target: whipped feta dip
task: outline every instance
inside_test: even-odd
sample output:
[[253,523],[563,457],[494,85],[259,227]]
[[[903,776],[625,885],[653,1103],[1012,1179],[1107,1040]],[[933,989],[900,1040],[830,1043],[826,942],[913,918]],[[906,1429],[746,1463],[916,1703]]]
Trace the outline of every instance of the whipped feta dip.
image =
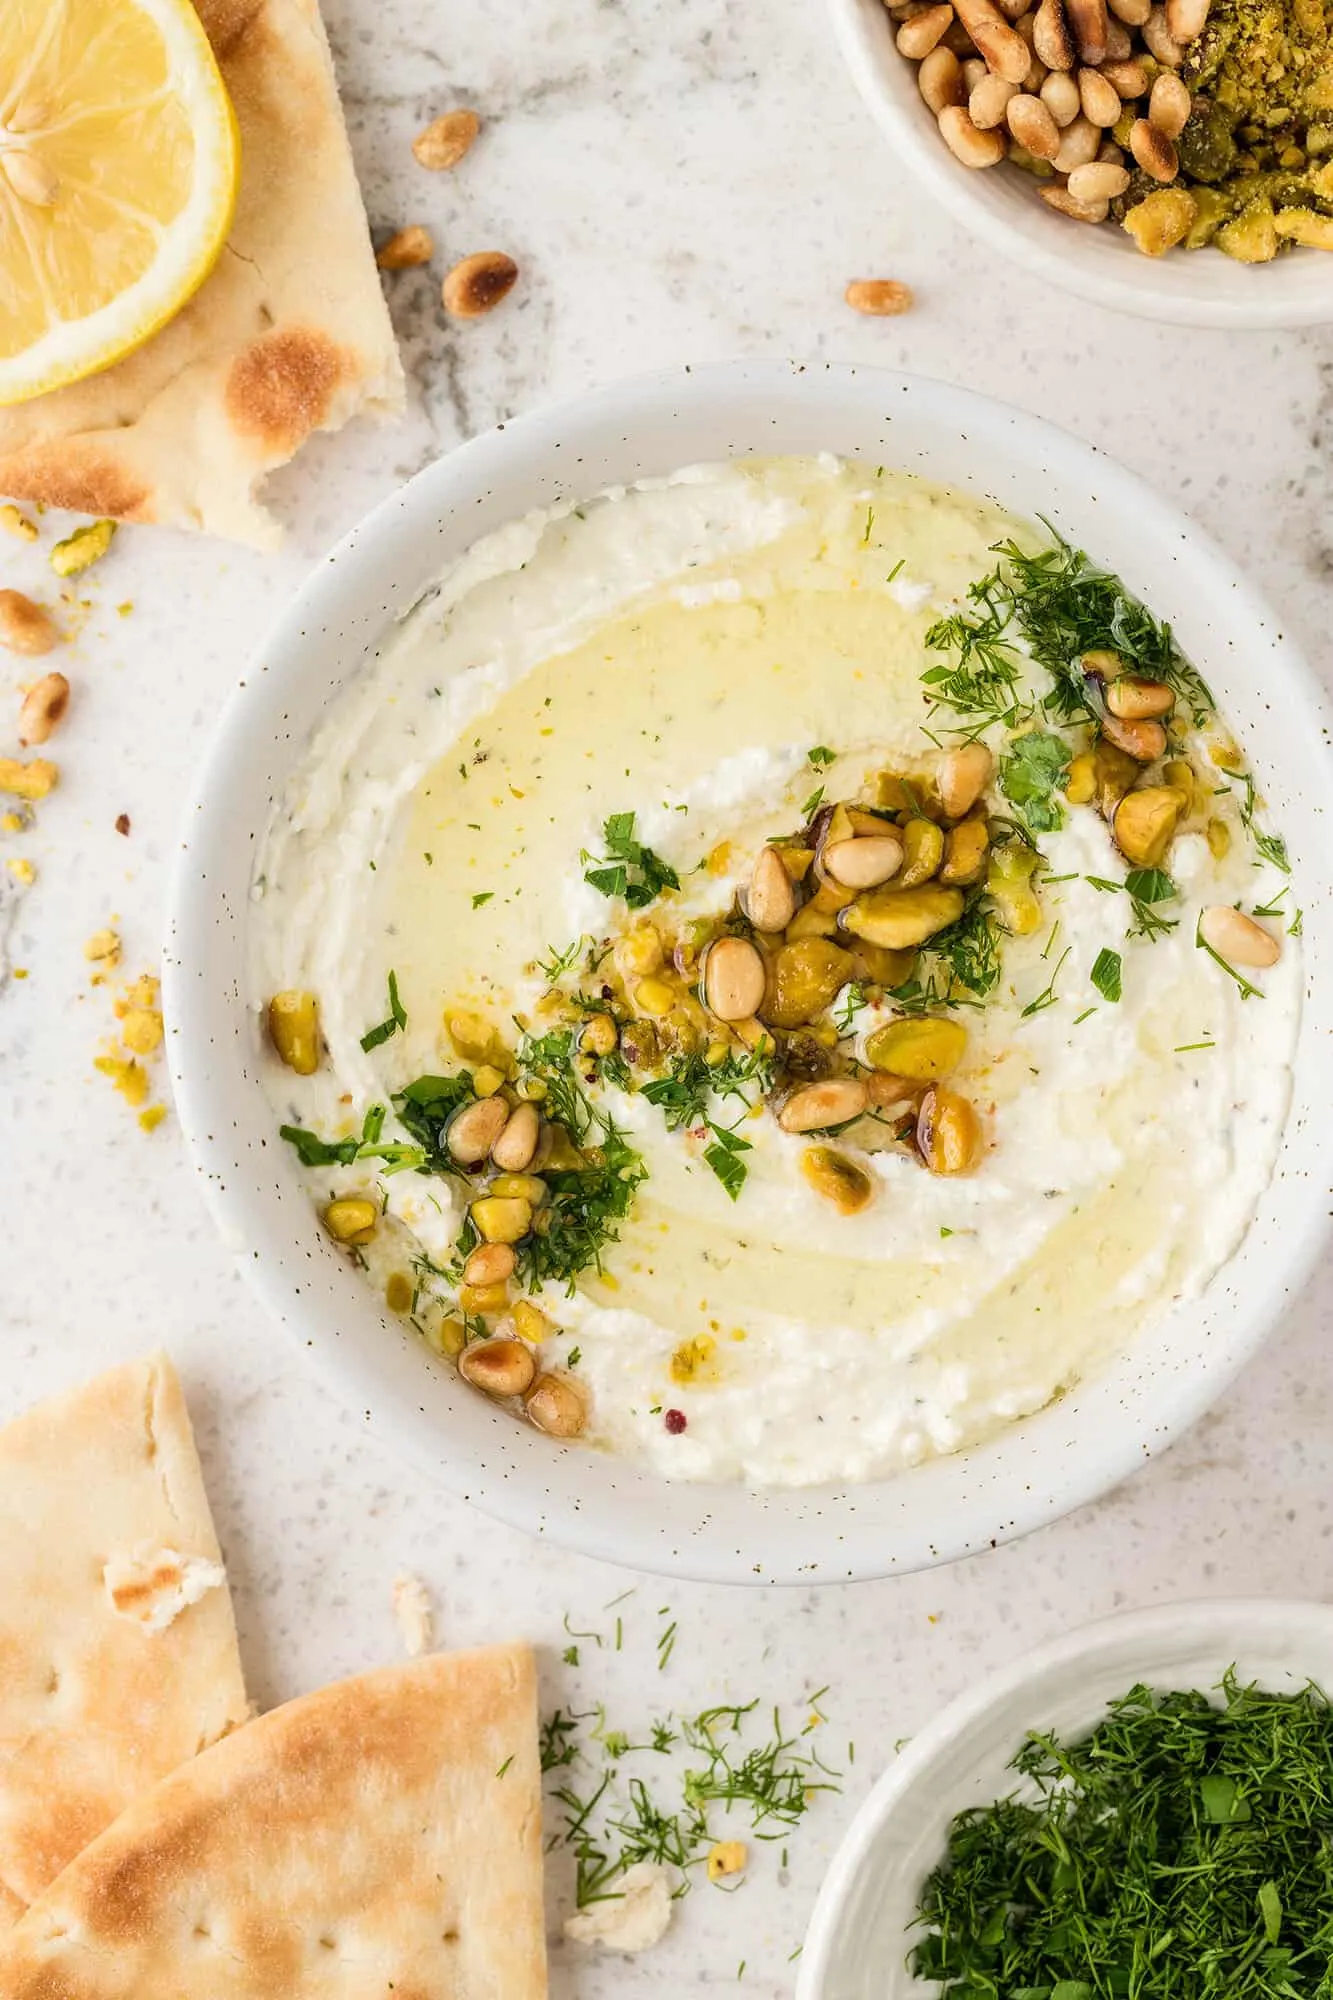
[[[279,991],[316,995],[324,1050],[317,1070],[297,1076],[269,1050],[262,1072],[276,1120],[336,1140],[357,1135],[380,1106],[386,1141],[409,1140],[390,1103],[414,1078],[459,1069],[444,1021],[459,1011],[538,1033],[550,1017],[551,967],[579,946],[585,959],[645,917],[587,881],[611,815],[634,811],[636,838],[673,864],[672,925],[721,923],[743,894],[757,851],[808,819],[812,796],[857,797],[880,770],[921,767],[943,727],[922,686],[926,633],[993,564],[993,545],[1031,531],[973,498],[824,457],[706,466],[524,519],[477,543],[391,633],[334,702],[274,811],[255,873],[250,990],[258,1014]],[[1132,938],[1125,859],[1100,813],[1070,807],[1040,836],[1040,928],[1005,940],[1000,979],[983,1004],[959,1007],[968,1049],[951,1082],[981,1114],[986,1150],[968,1174],[934,1175],[903,1145],[864,1154],[874,1198],[853,1214],[834,1208],[800,1169],[810,1142],[761,1112],[743,1121],[745,1177],[734,1201],[705,1158],[708,1133],[669,1126],[630,1080],[598,1083],[596,1099],[641,1157],[647,1173],[601,1269],[535,1295],[552,1327],[537,1358],[575,1378],[587,1405],[582,1444],[626,1455],[666,1477],[789,1485],[873,1480],[975,1444],[1040,1408],[1210,1281],[1238,1246],[1273,1170],[1287,1108],[1301,992],[1295,894],[1284,868],[1256,847],[1219,772],[1218,837],[1187,821],[1165,861],[1176,892],[1158,936]],[[368,1280],[436,1340],[470,1194],[460,1179],[360,1158],[306,1169],[314,1202],[366,1195],[382,1218],[358,1251]],[[1279,962],[1238,982],[1195,941],[1201,911],[1229,903],[1275,912]],[[894,998],[848,986],[834,1009],[858,1046],[900,1011]],[[1123,963],[1118,1000],[1092,981],[1107,949]],[[364,1047],[385,1014],[390,971],[404,1021]]]

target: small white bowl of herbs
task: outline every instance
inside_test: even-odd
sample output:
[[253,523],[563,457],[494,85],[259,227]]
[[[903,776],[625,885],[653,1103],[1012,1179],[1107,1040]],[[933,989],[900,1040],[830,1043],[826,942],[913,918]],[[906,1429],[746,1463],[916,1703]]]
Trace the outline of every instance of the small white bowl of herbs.
[[862,1807],[823,1886],[804,1947],[796,2000],[1218,2000],[1304,2000],[1333,1991],[1333,1665],[1333,1607],[1299,1602],[1214,1600],[1118,1615],[1053,1641],[955,1701],[909,1743]]

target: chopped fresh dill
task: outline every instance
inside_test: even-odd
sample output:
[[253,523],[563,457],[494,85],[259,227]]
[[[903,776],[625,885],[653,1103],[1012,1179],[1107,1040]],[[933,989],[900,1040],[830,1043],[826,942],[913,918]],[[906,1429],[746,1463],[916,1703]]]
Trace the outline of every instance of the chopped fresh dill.
[[906,558],[899,558],[887,575],[885,579],[886,584],[892,584],[906,566]]
[[[617,1897],[620,1877],[636,1862],[653,1861],[677,1871],[676,1896],[687,1892],[692,1871],[703,1864],[716,1837],[711,1808],[747,1811],[755,1839],[779,1840],[802,1819],[819,1793],[838,1790],[839,1774],[785,1731],[777,1709],[760,1741],[753,1740],[759,1702],[710,1708],[693,1717],[668,1716],[652,1722],[646,1743],[609,1729],[601,1710],[580,1747],[579,1728],[591,1718],[559,1710],[542,1725],[542,1769],[554,1773],[589,1757],[588,1745],[599,1745],[604,1762],[594,1781],[581,1789],[565,1776],[551,1791],[562,1812],[562,1825],[552,1844],[570,1849],[576,1865],[576,1898],[580,1908]],[[641,1756],[672,1757],[669,1765],[655,1765],[652,1785],[631,1766]],[[658,1644],[663,1666],[676,1632],[674,1623]]]
[[579,959],[587,942],[586,936],[581,935],[561,953],[552,948],[548,948],[548,957],[534,960],[537,968],[552,986],[572,969]]
[[1285,873],[1290,873],[1290,861],[1285,841],[1280,835],[1263,831],[1257,826],[1255,818],[1257,806],[1256,788],[1254,776],[1247,772],[1237,773],[1223,770],[1221,774],[1228,784],[1241,787],[1238,808],[1241,819],[1259,856]]
[[371,1029],[361,1039],[360,1046],[364,1052],[369,1052],[406,1027],[407,1017],[400,1000],[395,970],[388,973],[388,990],[389,1012],[387,1018]]
[[851,981],[843,990],[833,1014],[833,1023],[840,1037],[850,1034],[856,1013],[867,1003],[863,986],[858,981]]
[[[651,848],[642,844],[635,836],[636,813],[631,812],[609,816],[603,824],[603,838],[606,854],[596,866],[585,870],[584,880],[606,896],[622,898],[632,909],[645,908],[657,899],[664,889],[679,890],[680,881],[676,870]],[[594,858],[585,852],[580,857],[586,863]]]
[[875,516],[875,511],[873,505],[867,508],[865,527],[861,539],[861,546],[868,546],[871,538]]
[[1140,1684],[1112,1703],[1092,1733],[1072,1743],[1034,1731],[1011,1761],[1027,1789],[953,1817],[945,1857],[922,1889],[910,1970],[957,2000],[1298,2000],[1316,2000],[1333,1982],[1333,1862],[1329,1842],[1333,1720],[1325,1694],[1313,1686],[1278,1694],[1240,1683],[1233,1669],[1222,1678],[1220,1705],[1200,1691],[1159,1692]]
[[738,1197],[747,1177],[747,1167],[740,1155],[751,1150],[749,1142],[738,1137],[735,1126],[720,1124],[710,1108],[714,1099],[737,1100],[742,1108],[734,1124],[743,1122],[755,1102],[773,1086],[773,1050],[766,1041],[745,1057],[731,1052],[711,1066],[699,1051],[674,1057],[665,1075],[642,1086],[640,1094],[662,1111],[669,1131],[703,1127],[711,1137],[702,1157],[733,1201]]
[[1066,947],[1056,964],[1048,986],[1021,1010],[1021,1019],[1034,1016],[1056,1004],[1056,984],[1063,966],[1073,947]]
[[1206,1039],[1197,1042],[1175,1046],[1173,1053],[1183,1053],[1216,1048],[1215,1040]]
[[1202,911],[1200,913],[1196,926],[1195,943],[1235,982],[1243,1000],[1252,997],[1264,997],[1261,989],[1250,982],[1202,936]]
[[428,1170],[439,1173],[456,1172],[457,1164],[447,1150],[445,1135],[449,1124],[460,1107],[474,1095],[472,1076],[465,1070],[449,1076],[427,1074],[416,1079],[393,1098],[394,1109],[400,1121],[417,1141],[423,1152],[423,1164]]
[[806,820],[810,819],[819,808],[823,801],[825,794],[825,787],[821,785],[806,799],[801,808],[802,815]]
[[562,1282],[571,1293],[578,1275],[589,1268],[601,1272],[604,1250],[619,1239],[619,1226],[629,1214],[637,1191],[648,1172],[642,1158],[611,1117],[588,1098],[576,1074],[577,1037],[574,1030],[561,1028],[539,1037],[525,1034],[516,1053],[521,1078],[545,1085],[544,1107],[548,1118],[562,1127],[581,1156],[577,1165],[545,1168],[543,1175],[549,1192],[543,1231],[525,1239],[518,1252],[521,1281],[533,1289],[546,1281]]
[[1126,933],[1129,938],[1142,937],[1150,941],[1165,935],[1176,928],[1179,920],[1162,916],[1156,906],[1176,899],[1180,892],[1170,875],[1158,868],[1136,868],[1129,871],[1123,882],[1092,875],[1084,877],[1091,886],[1104,893],[1127,893],[1131,901],[1131,920]]
[[888,997],[907,1013],[918,1013],[930,1008],[978,1004],[998,985],[1001,969],[1000,947],[1003,933],[991,899],[983,890],[976,890],[958,920],[934,936],[921,948],[916,973],[899,987],[887,989]]

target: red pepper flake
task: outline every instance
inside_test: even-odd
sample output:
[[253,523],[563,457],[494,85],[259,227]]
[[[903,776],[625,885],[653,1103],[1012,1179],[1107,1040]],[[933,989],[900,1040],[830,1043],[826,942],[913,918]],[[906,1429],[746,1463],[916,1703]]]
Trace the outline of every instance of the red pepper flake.
[[122,812],[115,820],[115,831],[123,836],[129,836],[131,824],[129,815]]
[[687,1427],[687,1419],[684,1412],[672,1407],[665,1412],[664,1420],[665,1428],[669,1434],[676,1435],[684,1432]]

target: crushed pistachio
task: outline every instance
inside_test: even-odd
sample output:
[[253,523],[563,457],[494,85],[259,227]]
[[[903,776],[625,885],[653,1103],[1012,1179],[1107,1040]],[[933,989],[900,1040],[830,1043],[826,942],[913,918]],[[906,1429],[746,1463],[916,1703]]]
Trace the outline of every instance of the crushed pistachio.
[[38,537],[37,525],[13,503],[0,504],[0,529],[16,538],[30,542]]
[[6,866],[13,879],[25,888],[31,886],[36,878],[36,870],[33,862],[25,857],[12,857],[7,860]]
[[106,555],[116,534],[118,524],[108,519],[102,519],[74,530],[70,535],[55,545],[50,554],[50,565],[58,576],[66,578],[82,574]]

